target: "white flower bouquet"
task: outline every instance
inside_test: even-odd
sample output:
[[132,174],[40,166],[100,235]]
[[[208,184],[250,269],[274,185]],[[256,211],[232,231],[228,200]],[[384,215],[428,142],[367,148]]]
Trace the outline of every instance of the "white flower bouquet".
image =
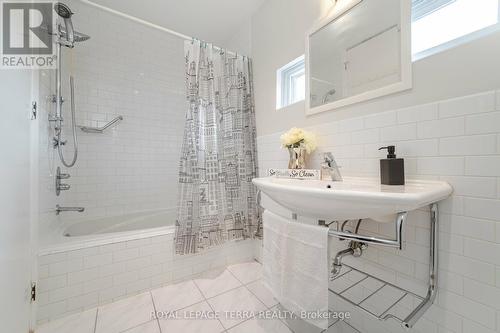
[[298,148],[303,147],[309,155],[313,151],[317,148],[317,140],[315,134],[304,130],[300,128],[293,127],[288,131],[283,134],[280,138],[281,142],[283,148]]
[[312,152],[316,149],[317,145],[316,136],[312,133],[305,131],[302,129],[294,127],[285,133],[280,137],[281,143],[283,148],[287,148],[289,152],[290,157],[288,167],[290,169],[304,169],[306,165],[306,155]]

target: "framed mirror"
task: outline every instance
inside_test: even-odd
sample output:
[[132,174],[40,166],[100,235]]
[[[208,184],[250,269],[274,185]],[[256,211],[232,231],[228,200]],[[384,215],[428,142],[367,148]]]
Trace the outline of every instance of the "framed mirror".
[[411,53],[411,0],[338,0],[330,15],[320,21],[311,29],[306,38],[306,114],[313,114],[338,108],[409,89],[412,87]]

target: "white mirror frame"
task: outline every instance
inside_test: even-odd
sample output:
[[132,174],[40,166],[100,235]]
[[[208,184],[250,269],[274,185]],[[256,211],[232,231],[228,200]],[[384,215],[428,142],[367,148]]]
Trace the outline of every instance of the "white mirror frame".
[[400,0],[401,6],[401,77],[401,81],[356,95],[348,97],[326,104],[314,107],[311,107],[310,88],[310,38],[312,35],[352,9],[363,1],[377,1],[375,0],[339,0],[330,14],[316,23],[308,32],[306,38],[305,62],[306,88],[305,97],[306,115],[311,115],[340,108],[346,106],[410,89],[412,88],[411,32],[411,0]]

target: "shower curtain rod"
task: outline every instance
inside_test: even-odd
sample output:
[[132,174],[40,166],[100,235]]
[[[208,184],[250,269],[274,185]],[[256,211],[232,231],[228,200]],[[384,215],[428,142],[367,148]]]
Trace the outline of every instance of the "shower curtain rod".
[[[159,30],[166,32],[170,34],[186,40],[200,40],[200,39],[186,35],[164,27],[136,17],[110,8],[96,3],[92,1],[88,0],[78,0],[81,2],[94,7],[110,13],[119,16],[153,28]],[[220,47],[213,46],[215,49],[224,51],[231,55],[237,56],[239,53],[226,50]]]

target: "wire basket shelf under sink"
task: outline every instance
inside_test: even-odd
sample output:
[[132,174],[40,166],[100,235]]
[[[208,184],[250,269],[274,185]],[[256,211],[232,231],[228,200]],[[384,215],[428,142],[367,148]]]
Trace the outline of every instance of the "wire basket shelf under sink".
[[408,327],[407,320],[412,313],[425,301],[425,297],[404,289],[366,273],[344,264],[341,273],[330,282],[329,291],[343,300],[380,320],[394,319],[405,327]]

